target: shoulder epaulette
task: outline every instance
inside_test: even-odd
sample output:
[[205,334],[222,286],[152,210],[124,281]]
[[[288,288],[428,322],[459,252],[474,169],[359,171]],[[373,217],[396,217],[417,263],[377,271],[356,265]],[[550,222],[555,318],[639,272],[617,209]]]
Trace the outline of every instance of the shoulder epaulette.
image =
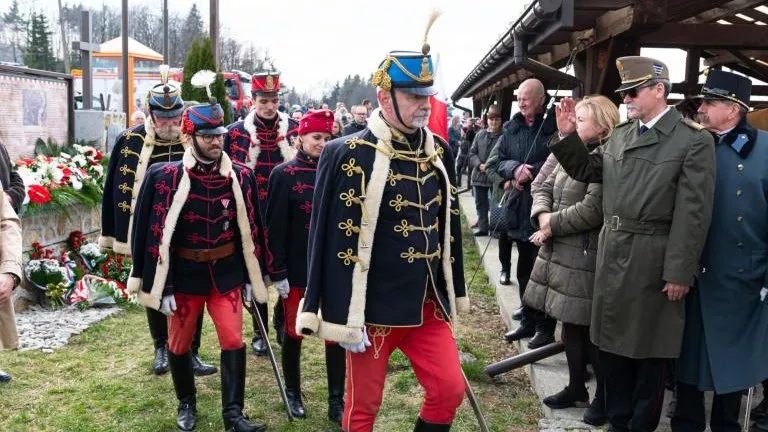
[[704,126],[697,122],[688,118],[683,117],[681,120],[684,124],[698,131],[704,130],[705,128]]

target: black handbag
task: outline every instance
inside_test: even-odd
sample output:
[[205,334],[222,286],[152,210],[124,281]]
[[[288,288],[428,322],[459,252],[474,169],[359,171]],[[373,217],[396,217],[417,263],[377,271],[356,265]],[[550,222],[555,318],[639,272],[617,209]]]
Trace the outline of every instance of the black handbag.
[[493,202],[492,202],[490,207],[489,218],[489,227],[492,234],[500,233],[504,233],[508,230],[507,223],[507,210],[505,205]]

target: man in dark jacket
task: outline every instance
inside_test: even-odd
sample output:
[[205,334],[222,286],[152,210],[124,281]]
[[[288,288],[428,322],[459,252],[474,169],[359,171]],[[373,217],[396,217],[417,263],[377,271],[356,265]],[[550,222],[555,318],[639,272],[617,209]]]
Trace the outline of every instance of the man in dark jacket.
[[[448,431],[463,397],[464,385],[454,334],[458,311],[467,312],[470,306],[465,290],[458,203],[449,150],[446,143],[426,128],[430,112],[429,96],[434,95],[432,64],[427,47],[421,52],[395,52],[388,55],[373,76],[380,108],[372,113],[367,129],[355,136],[338,139],[326,144],[319,161],[310,222],[308,284],[296,324],[298,332],[338,342],[347,350],[347,395],[342,428],[348,432],[371,432],[383,396],[388,361],[395,349],[400,349],[410,360],[424,389],[425,397],[414,432]],[[412,80],[421,70],[420,82]]]
[[[507,208],[507,234],[499,236],[499,257],[502,265],[501,284],[510,285],[510,273],[512,250],[512,244],[516,243],[518,251],[517,277],[521,302],[539,249],[528,238],[535,232],[530,219],[532,200],[530,184],[549,155],[547,144],[556,128],[553,116],[545,117],[546,106],[549,98],[542,83],[535,79],[528,79],[521,84],[517,96],[520,111],[504,125],[504,131],[488,158],[485,169],[494,189],[494,202],[500,203],[503,195],[507,196],[504,201]],[[554,341],[554,331],[556,322],[539,311],[523,306],[520,327],[506,334],[505,339],[509,342],[531,337],[528,347],[532,349],[538,348]]]
[[365,107],[361,105],[354,105],[351,109],[353,116],[354,121],[351,122],[344,127],[342,133],[343,136],[350,135],[365,129],[367,125],[367,111]]
[[25,187],[21,178],[17,172],[12,169],[13,165],[4,144],[0,143],[0,179],[6,200],[13,208],[16,213],[18,213],[25,198]]
[[477,236],[484,236],[488,235],[489,229],[489,191],[492,185],[486,173],[486,161],[494,145],[501,134],[501,127],[502,123],[498,108],[495,104],[488,109],[487,116],[488,128],[477,133],[469,151],[469,163],[471,171],[471,184],[474,189],[474,195],[476,208],[478,215],[478,228],[474,235]]

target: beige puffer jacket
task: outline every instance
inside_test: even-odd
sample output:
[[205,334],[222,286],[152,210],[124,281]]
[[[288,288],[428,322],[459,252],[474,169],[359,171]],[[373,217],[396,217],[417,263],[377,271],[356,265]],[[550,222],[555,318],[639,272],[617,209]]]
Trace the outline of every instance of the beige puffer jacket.
[[[552,213],[550,221],[552,236],[540,249],[523,300],[526,305],[545,312],[550,316],[566,323],[589,326],[590,322],[598,238],[603,222],[602,199],[602,184],[596,183],[587,184],[574,180],[558,164],[534,194],[531,216],[534,225],[538,227],[538,215],[547,212]],[[597,146],[597,142],[589,144],[590,151]]]

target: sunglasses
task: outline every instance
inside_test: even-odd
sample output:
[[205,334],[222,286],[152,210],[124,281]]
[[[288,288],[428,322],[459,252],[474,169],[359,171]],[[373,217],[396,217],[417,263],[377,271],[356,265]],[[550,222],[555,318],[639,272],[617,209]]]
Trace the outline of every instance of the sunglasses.
[[652,83],[654,84],[650,84],[644,85],[629,89],[625,91],[620,91],[619,94],[622,99],[623,99],[628,96],[631,98],[636,98],[640,90],[646,88],[652,87],[656,85],[656,83]]
[[218,140],[222,141],[224,140],[224,136],[223,134],[221,135],[198,135],[198,137],[200,137],[204,143],[209,144],[213,142],[214,140]]

